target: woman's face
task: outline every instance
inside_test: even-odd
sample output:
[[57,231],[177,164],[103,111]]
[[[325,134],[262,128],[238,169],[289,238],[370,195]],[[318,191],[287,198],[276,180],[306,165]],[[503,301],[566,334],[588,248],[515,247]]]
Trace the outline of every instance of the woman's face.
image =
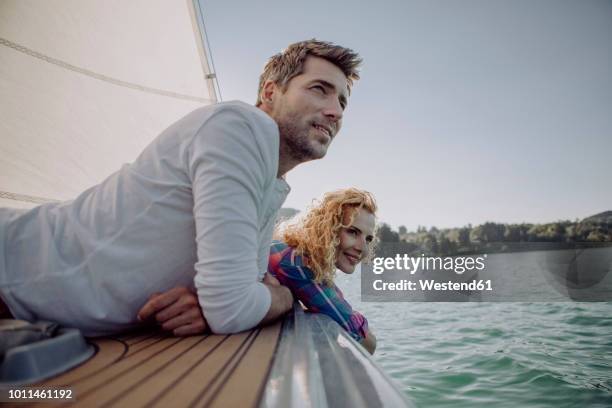
[[[336,267],[345,273],[349,274],[353,272],[356,266],[363,258],[367,256],[368,245],[373,239],[373,233],[375,226],[375,218],[373,214],[364,209],[358,209],[352,224],[346,228],[341,228],[339,235],[340,242],[337,248],[336,263]],[[343,224],[346,225],[350,222],[352,211],[345,211],[343,218]]]

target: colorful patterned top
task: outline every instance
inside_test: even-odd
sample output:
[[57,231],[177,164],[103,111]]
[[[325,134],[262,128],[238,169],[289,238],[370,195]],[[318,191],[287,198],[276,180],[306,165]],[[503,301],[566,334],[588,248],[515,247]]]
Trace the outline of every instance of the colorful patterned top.
[[326,314],[334,320],[352,336],[355,340],[360,341],[364,339],[368,330],[368,323],[365,317],[358,312],[353,310],[349,303],[345,300],[341,290],[335,285],[330,286],[315,283],[313,272],[302,263],[302,256],[296,254],[295,249],[282,242],[273,241],[270,250],[268,270],[283,285],[289,288],[294,296],[306,307],[307,311]]

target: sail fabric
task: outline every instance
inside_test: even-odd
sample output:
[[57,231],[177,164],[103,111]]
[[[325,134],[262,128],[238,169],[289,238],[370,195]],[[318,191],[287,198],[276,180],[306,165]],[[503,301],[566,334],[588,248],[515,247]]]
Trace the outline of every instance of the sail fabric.
[[104,0],[1,0],[0,5],[0,206],[30,207],[42,202],[71,199],[84,190],[100,182],[124,164],[132,162],[147,144],[174,121],[200,106],[216,102],[215,90],[205,52],[203,32],[198,22],[200,17],[191,0]]

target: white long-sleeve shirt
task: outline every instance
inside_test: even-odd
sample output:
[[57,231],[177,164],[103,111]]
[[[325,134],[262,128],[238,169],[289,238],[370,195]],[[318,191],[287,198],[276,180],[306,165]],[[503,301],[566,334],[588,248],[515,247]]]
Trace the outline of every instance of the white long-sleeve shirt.
[[0,289],[2,297],[15,317],[27,320],[54,320],[65,326],[81,328],[86,335],[103,335],[137,325],[136,314],[151,294],[182,285],[196,288],[207,322],[215,333],[230,333],[248,329],[260,322],[269,309],[271,299],[269,290],[260,282],[267,268],[269,249],[276,214],[290,190],[284,180],[278,178],[279,135],[276,123],[260,109],[240,102],[228,102],[198,109],[172,125],[150,144],[136,160],[69,202],[42,205],[31,210],[0,209]]

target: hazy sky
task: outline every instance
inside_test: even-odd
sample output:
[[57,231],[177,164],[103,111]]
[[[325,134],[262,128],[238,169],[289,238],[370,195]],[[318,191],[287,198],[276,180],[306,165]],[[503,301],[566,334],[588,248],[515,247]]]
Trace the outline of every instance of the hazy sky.
[[542,222],[580,218],[612,208],[611,156],[612,146],[612,1],[578,0],[500,1],[391,1],[369,2],[345,1],[258,1],[202,0],[212,54],[224,100],[255,101],[258,76],[268,57],[292,42],[315,37],[353,48],[365,58],[361,80],[355,85],[342,128],[324,159],[301,165],[287,175],[293,190],[284,206],[302,209],[325,191],[355,185],[373,192],[379,201],[380,219],[392,225],[449,227],[486,222]]

